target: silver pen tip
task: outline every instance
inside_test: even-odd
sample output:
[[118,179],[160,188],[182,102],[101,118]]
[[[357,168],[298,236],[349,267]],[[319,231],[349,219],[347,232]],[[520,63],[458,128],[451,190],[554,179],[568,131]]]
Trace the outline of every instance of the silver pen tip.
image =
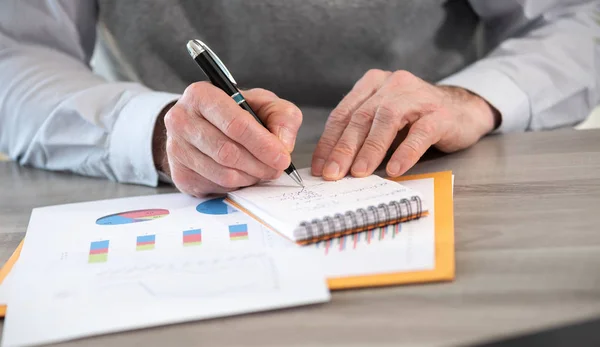
[[189,53],[192,58],[194,59],[200,54],[206,50],[205,46],[201,41],[195,39],[195,40],[189,40],[186,46]]
[[298,173],[297,171],[294,171],[289,174],[289,175],[297,184],[303,187],[305,187],[303,181],[301,177]]

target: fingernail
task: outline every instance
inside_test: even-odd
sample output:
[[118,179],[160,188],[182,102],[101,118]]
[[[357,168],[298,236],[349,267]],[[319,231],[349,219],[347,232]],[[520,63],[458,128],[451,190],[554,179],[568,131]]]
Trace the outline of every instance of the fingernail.
[[279,131],[278,138],[279,136],[280,141],[282,141],[287,150],[290,152],[293,150],[294,142],[294,136],[291,131],[284,127],[281,127]]
[[279,170],[283,170],[287,168],[290,164],[291,159],[288,153],[279,153],[276,158],[275,161],[275,165]]
[[388,172],[391,176],[395,176],[399,174],[400,168],[400,164],[396,161],[392,161],[394,162],[390,162],[388,166]]
[[323,172],[323,167],[325,163],[325,161],[326,160],[318,158],[320,159],[315,159],[314,163],[312,167],[312,171],[313,175],[317,176],[321,176]]
[[353,165],[352,170],[353,174],[357,176],[362,176],[366,174],[367,168],[367,161],[364,159],[360,159]]
[[340,170],[339,164],[334,161],[332,161],[326,164],[323,172],[323,176],[334,179],[338,178],[338,177]]

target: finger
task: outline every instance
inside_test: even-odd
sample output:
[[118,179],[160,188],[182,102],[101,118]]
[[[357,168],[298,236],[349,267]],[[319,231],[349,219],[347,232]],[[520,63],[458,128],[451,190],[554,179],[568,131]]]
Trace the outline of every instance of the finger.
[[239,107],[235,101],[221,90],[206,82],[198,82],[189,86],[183,94],[184,104],[191,105],[192,111],[202,115],[207,120],[228,137],[241,145],[258,159],[267,165],[277,170],[284,170],[290,165],[291,159],[289,153],[277,137],[259,123],[246,111]]
[[384,82],[391,74],[391,72],[379,70],[369,70],[355,85],[332,112],[327,121],[324,132],[318,143],[312,159],[312,174],[316,176],[322,176],[325,163],[347,126],[353,113],[382,86]]
[[190,169],[176,160],[172,160],[169,164],[172,172],[174,173],[173,181],[176,187],[182,192],[195,197],[202,197],[209,194],[224,194],[234,189],[227,189],[219,186],[205,178],[199,175],[194,171]]
[[330,155],[326,162],[323,172],[323,177],[328,180],[337,180],[345,176],[348,172],[359,150],[362,146],[371,128],[374,117],[379,104],[383,101],[383,96],[376,94],[359,107],[352,116],[349,123],[344,132],[332,150]]
[[295,144],[297,134],[302,122],[302,113],[298,107],[289,101],[279,98],[273,93],[264,89],[257,88],[242,92],[248,103],[271,132],[276,135],[290,153],[292,152]]
[[392,177],[396,177],[403,174],[416,164],[420,158],[430,146],[438,142],[441,137],[441,132],[432,113],[421,118],[411,125],[407,136],[394,153],[387,165],[387,174]]
[[384,101],[376,107],[375,115],[371,127],[367,136],[351,167],[351,172],[354,177],[364,177],[372,174],[377,168],[385,157],[388,150],[394,141],[399,131],[403,128],[406,123],[403,119],[402,100],[397,99],[393,100],[388,100]]
[[226,136],[210,123],[202,117],[190,115],[186,110],[179,106],[175,106],[169,110],[165,118],[165,124],[170,132],[182,138],[190,143],[217,163],[223,166],[239,170],[245,172],[254,177],[265,179],[273,179],[278,173],[278,171],[268,166],[257,159],[243,147]]
[[[167,153],[170,161],[175,160],[197,173],[199,175],[209,180],[222,188],[231,189],[236,189],[240,187],[252,185],[260,180],[241,171],[234,169],[225,167],[220,165],[186,141],[183,138],[176,136],[169,136],[167,140]],[[171,172],[172,177],[175,179],[177,173]]]

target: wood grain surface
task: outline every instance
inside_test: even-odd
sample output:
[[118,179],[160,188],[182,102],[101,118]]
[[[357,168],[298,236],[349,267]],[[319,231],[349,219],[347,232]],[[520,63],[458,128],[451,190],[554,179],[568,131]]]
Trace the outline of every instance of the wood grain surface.
[[[600,315],[600,130],[563,130],[551,132],[490,136],[466,151],[422,161],[410,173],[452,170],[455,175],[455,215],[457,278],[451,283],[420,285],[336,292],[329,304],[175,325],[103,336],[65,343],[61,346],[252,346],[430,346],[465,345]],[[149,188],[20,167],[11,162],[2,162],[0,168],[0,262],[6,260],[24,235],[32,207],[167,192],[173,191],[171,187]],[[296,167],[308,166],[313,145],[300,146],[294,154]]]

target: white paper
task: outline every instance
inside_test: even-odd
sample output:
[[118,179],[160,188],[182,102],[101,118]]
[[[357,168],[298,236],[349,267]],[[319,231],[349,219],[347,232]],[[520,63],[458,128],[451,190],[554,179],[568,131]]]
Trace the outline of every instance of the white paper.
[[[276,234],[269,232],[253,219],[219,201],[194,199],[182,194],[161,195],[49,207],[34,210],[19,261],[15,265],[7,289],[9,303],[1,346],[31,345],[49,343],[110,332],[322,302],[330,299],[324,276],[314,250],[300,248]],[[126,211],[138,212],[108,217]]]
[[319,177],[312,176],[309,168],[298,170],[304,181],[305,187],[299,187],[288,175],[283,175],[277,180],[264,183],[229,193],[232,200],[247,208],[259,218],[290,239],[294,239],[293,231],[301,222],[316,219],[320,220],[324,217],[355,210],[403,199],[408,199],[421,194],[402,184],[373,175],[365,178],[354,178],[349,176],[337,181],[326,181]]
[[10,288],[11,283],[13,275],[14,270],[11,270],[6,276],[2,282],[0,286],[0,305],[7,305],[9,299],[9,295],[8,288]]
[[322,264],[327,278],[334,278],[389,273],[428,270],[435,269],[435,234],[434,221],[435,211],[433,207],[434,195],[434,179],[429,178],[402,182],[403,185],[420,192],[424,198],[431,202],[428,215],[420,219],[342,237],[308,246],[319,251],[322,257]]

